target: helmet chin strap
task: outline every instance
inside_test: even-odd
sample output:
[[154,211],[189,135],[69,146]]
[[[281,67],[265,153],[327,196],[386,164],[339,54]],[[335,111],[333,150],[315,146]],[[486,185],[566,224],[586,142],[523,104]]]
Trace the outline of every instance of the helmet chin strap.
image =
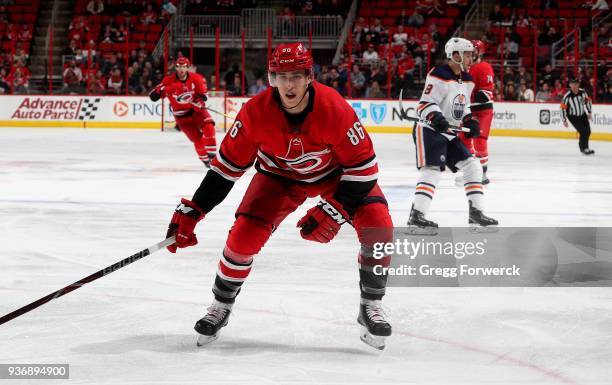
[[293,107],[289,107],[285,106],[282,102],[282,98],[281,97],[281,102],[283,109],[287,110],[291,110],[295,108],[300,105],[300,104],[308,93],[311,85],[312,84],[312,80],[310,83],[309,81],[307,88],[304,93],[302,97],[298,103],[294,106]]
[[288,107],[283,104],[285,103],[282,103],[282,99],[281,98],[281,102],[283,109],[288,110],[294,109],[295,108],[300,105],[300,104],[303,100],[308,92],[310,85],[309,85],[303,95],[299,102],[294,106],[292,107]]
[[466,71],[466,70],[463,65],[463,51],[458,51],[461,57],[461,61],[455,61],[453,57],[451,55],[451,61],[452,61],[460,66],[461,70],[462,71]]

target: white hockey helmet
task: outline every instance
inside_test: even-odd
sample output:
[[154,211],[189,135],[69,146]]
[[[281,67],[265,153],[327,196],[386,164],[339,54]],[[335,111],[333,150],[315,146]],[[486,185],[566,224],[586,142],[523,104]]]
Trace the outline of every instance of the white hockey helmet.
[[[474,46],[471,41],[466,39],[457,37],[452,37],[445,45],[445,49],[446,57],[461,66],[462,70],[466,70],[463,66],[463,56],[464,52],[474,52]],[[453,52],[458,52],[461,57],[461,62],[456,62],[453,58]]]

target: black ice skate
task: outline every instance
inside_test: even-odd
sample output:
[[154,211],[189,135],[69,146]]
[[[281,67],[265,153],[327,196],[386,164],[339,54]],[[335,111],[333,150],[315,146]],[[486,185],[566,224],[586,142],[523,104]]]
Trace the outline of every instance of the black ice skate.
[[483,172],[482,183],[484,185],[488,185],[490,182],[489,178],[487,176],[486,172]]
[[583,150],[581,150],[582,154],[587,155],[592,155],[596,152],[595,151],[588,148],[587,148]]
[[407,224],[408,226],[408,234],[419,235],[436,235],[438,232],[438,224],[432,221],[425,219],[424,214],[418,210],[414,209],[414,205],[413,203],[411,210],[409,219]]
[[385,347],[385,338],[392,334],[392,330],[391,326],[386,320],[386,316],[382,308],[381,301],[379,300],[369,300],[361,298],[360,311],[357,321],[361,326],[360,339],[367,344],[379,350],[383,350]]
[[496,232],[500,229],[497,228],[498,221],[485,215],[484,215],[482,211],[472,207],[472,202],[469,202],[469,223],[472,232],[485,233],[492,232]]
[[207,309],[208,313],[194,325],[194,330],[200,334],[197,340],[197,346],[202,346],[216,340],[219,336],[221,328],[227,325],[233,304],[227,304],[215,300],[211,306]]

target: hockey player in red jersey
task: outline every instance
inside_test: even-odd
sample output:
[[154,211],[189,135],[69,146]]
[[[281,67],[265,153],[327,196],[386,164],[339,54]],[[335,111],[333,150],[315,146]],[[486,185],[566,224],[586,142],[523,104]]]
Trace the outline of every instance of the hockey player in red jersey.
[[460,135],[461,139],[481,163],[483,170],[483,178],[482,183],[486,185],[491,181],[487,178],[488,164],[488,139],[493,116],[494,73],[491,65],[483,59],[486,49],[485,43],[479,40],[472,41],[474,47],[474,51],[473,55],[474,61],[469,70],[470,75],[472,75],[475,84],[473,92],[471,96],[471,107],[472,115],[479,121],[480,129],[480,136],[473,138],[466,138],[465,135]]
[[211,159],[215,157],[216,143],[214,121],[205,107],[207,88],[205,79],[201,75],[189,71],[190,63],[186,57],[179,57],[176,62],[176,73],[167,76],[150,92],[149,96],[152,101],[156,101],[164,97],[168,98],[172,112],[179,128],[193,144],[200,160],[209,168]]
[[392,241],[392,222],[385,197],[377,183],[378,167],[372,142],[353,110],[335,90],[313,80],[312,58],[300,42],[278,45],[268,64],[270,88],[254,97],[243,106],[221,144],[217,157],[213,159],[210,169],[191,200],[183,199],[175,212],[168,229],[168,236],[176,235],[176,243],[168,248],[172,251],[197,244],[194,228],[211,210],[225,198],[236,181],[254,164],[257,170],[236,212],[236,219],[229,233],[219,264],[213,288],[214,300],[206,315],[196,323],[195,329],[199,334],[199,345],[215,340],[221,328],[226,325],[236,297],[250,272],[253,260],[282,221],[308,198],[320,196],[320,201],[296,224],[303,239],[324,243],[330,242],[347,221],[355,229],[361,245],[358,255],[361,297],[358,321],[362,326],[361,340],[379,349],[384,348],[384,338],[392,334],[380,304],[386,288],[386,275],[375,274],[389,264],[389,257],[374,258],[373,243]]

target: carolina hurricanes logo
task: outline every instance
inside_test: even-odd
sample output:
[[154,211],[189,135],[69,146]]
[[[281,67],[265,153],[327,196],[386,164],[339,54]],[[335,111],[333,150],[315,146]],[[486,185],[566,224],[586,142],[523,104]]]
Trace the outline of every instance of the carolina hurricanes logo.
[[278,157],[278,159],[283,161],[291,169],[301,174],[307,174],[322,170],[329,165],[332,159],[332,155],[329,149],[314,152],[304,153],[303,143],[299,137],[290,139],[287,152],[285,157]]
[[185,104],[191,103],[193,99],[193,93],[191,92],[185,92],[181,94],[180,93],[177,97],[176,95],[176,100],[178,103]]

